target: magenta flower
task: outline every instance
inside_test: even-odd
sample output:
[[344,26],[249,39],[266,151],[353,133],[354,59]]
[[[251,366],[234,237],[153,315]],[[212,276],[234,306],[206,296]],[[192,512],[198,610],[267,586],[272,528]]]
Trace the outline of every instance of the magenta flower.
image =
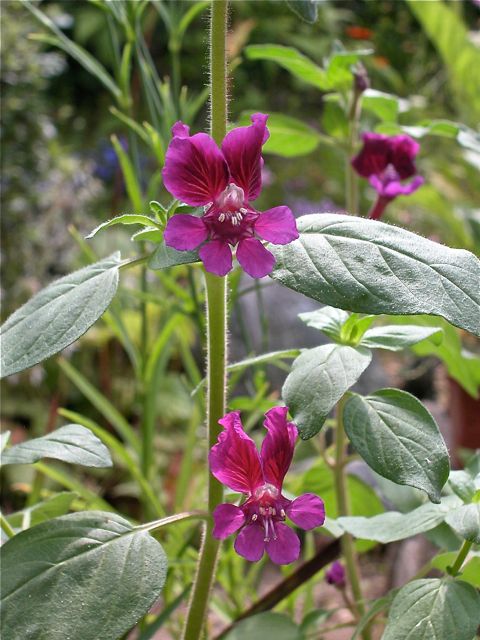
[[260,195],[263,160],[261,150],[269,135],[266,125],[267,115],[258,113],[251,116],[252,125],[233,129],[225,137],[220,150],[212,138],[203,132],[189,136],[189,128],[181,122],[177,122],[172,129],[173,138],[168,147],[163,175],[165,187],[178,199],[192,206],[204,206],[204,214],[200,217],[184,214],[176,214],[168,221],[164,236],[166,244],[180,251],[199,249],[199,255],[204,264],[206,270],[220,276],[226,275],[232,269],[232,255],[231,248],[237,246],[236,256],[243,269],[254,278],[259,278],[271,273],[276,259],[262,244],[261,239],[277,244],[287,244],[299,237],[294,217],[288,206],[279,206],[261,213],[250,204]]
[[288,408],[276,407],[266,412],[264,424],[267,431],[259,454],[253,440],[244,432],[239,412],[231,412],[219,421],[225,430],[218,436],[218,442],[211,450],[209,459],[212,474],[221,482],[234,491],[243,493],[247,498],[240,507],[227,503],[218,505],[213,513],[214,521],[213,535],[218,539],[223,539],[239,530],[235,543],[236,553],[253,562],[260,560],[265,550],[275,564],[288,564],[298,559],[300,552],[300,542],[297,534],[284,523],[287,516],[298,527],[307,530],[322,525],[325,519],[324,502],[314,494],[307,493],[291,501],[281,494],[283,480],[292,460],[295,442],[298,434],[296,426],[286,420]]
[[[377,201],[368,216],[373,219],[379,219],[388,203],[400,195],[409,195],[419,188],[424,182],[423,177],[417,176],[414,160],[419,151],[419,144],[407,135],[388,136],[374,133],[366,133],[362,136],[364,143],[363,147],[357,156],[352,159],[352,165],[360,176],[367,178],[378,194]],[[410,182],[404,183],[401,182],[415,176]]]
[[325,575],[326,580],[328,584],[336,586],[342,588],[345,586],[345,570],[342,564],[338,561],[334,561],[330,567],[327,571]]

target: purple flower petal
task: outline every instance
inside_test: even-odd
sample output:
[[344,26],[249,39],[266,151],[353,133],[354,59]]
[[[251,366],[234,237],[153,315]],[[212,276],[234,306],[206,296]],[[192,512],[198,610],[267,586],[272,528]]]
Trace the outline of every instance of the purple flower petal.
[[239,507],[232,504],[225,503],[217,506],[214,511],[213,514],[214,523],[213,536],[218,539],[224,539],[239,529],[245,523],[245,516],[243,512]]
[[174,214],[168,221],[165,229],[164,236],[165,244],[180,251],[188,250],[192,250],[196,248],[208,238],[208,231],[202,219],[188,214]]
[[199,256],[203,263],[206,270],[218,276],[225,276],[232,268],[232,255],[230,247],[226,242],[219,240],[213,240],[202,246],[199,252]]
[[391,162],[402,180],[415,175],[416,171],[414,160],[415,156],[419,153],[420,146],[417,142],[407,135],[398,135],[390,138],[391,150]]
[[293,456],[295,443],[298,433],[296,426],[292,423],[287,422],[288,407],[274,407],[265,414],[265,418],[264,425],[267,430],[267,434],[264,439],[261,449],[261,456],[262,465],[265,481],[277,487],[280,491],[282,486],[283,480],[290,466]]
[[222,144],[222,150],[229,167],[232,181],[244,190],[247,201],[254,201],[261,192],[261,172],[263,161],[261,157],[262,146],[270,136],[266,127],[267,115],[258,113],[251,116],[252,125],[245,127],[239,127],[234,129],[227,134]]
[[242,529],[236,538],[234,546],[236,552],[249,561],[255,562],[261,559],[265,550],[264,529],[259,525],[255,524],[251,524]]
[[390,146],[388,136],[374,133],[366,133],[362,136],[364,144],[359,154],[352,159],[352,165],[359,175],[367,178],[374,174],[381,174],[390,162]]
[[265,545],[266,551],[273,562],[280,565],[288,564],[297,560],[300,554],[300,542],[298,537],[295,532],[283,523],[280,522],[275,524],[276,535],[276,539],[271,538]]
[[190,129],[188,125],[186,125],[181,121],[177,121],[173,126],[171,130],[172,134],[173,137],[177,136],[183,138],[190,137]]
[[[222,153],[211,137],[204,133],[199,133],[191,137],[184,137],[176,136],[171,140],[166,155],[165,166],[162,172],[165,187],[174,197],[192,206],[198,206],[205,205],[213,201],[227,187],[229,175],[228,168]],[[179,125],[176,130],[184,135],[186,128]]]
[[209,461],[212,474],[221,482],[233,490],[248,494],[253,494],[256,488],[264,484],[259,455],[253,440],[244,432],[240,417],[240,412],[230,412],[218,422],[224,427],[224,431],[219,434],[217,444],[210,450]]
[[287,506],[286,511],[287,516],[299,527],[305,530],[309,530],[322,525],[325,520],[325,509],[323,501],[317,496],[310,493],[306,493],[295,499]]
[[425,181],[423,177],[417,176],[408,183],[404,184],[397,182],[392,182],[386,185],[383,190],[382,195],[390,199],[394,198],[401,195],[409,195],[416,191],[419,187],[423,185]]
[[263,239],[273,243],[283,245],[291,242],[299,237],[295,219],[290,209],[286,206],[279,206],[261,213],[255,224],[255,232]]
[[345,586],[345,570],[342,564],[338,561],[334,561],[328,570],[325,575],[328,584],[339,586]]
[[269,274],[272,270],[275,263],[275,259],[272,253],[266,249],[258,239],[254,238],[248,238],[240,241],[237,249],[236,256],[244,271],[254,278],[261,278]]

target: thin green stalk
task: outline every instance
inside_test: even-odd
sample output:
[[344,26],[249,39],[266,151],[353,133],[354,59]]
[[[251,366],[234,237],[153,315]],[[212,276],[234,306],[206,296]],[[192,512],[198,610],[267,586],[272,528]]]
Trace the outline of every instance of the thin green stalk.
[[3,515],[4,514],[0,514],[0,524],[1,528],[7,536],[8,538],[12,538],[15,534],[15,532],[6,519]]
[[[227,295],[226,278],[206,273],[207,339],[207,425],[208,435],[207,439],[208,451],[216,443],[220,430],[218,420],[225,414],[226,388],[226,367],[227,363],[226,344],[227,314]],[[212,0],[211,8],[210,55],[211,87],[211,135],[219,145],[226,134],[227,114],[226,70],[226,35],[228,0]],[[212,536],[213,520],[206,522],[197,572],[184,631],[184,640],[200,640],[205,625],[210,594],[213,585],[220,542]],[[223,486],[209,473],[208,480],[208,511],[210,515],[223,498]]]
[[354,153],[358,135],[358,129],[361,107],[361,93],[354,89],[348,118],[349,122],[349,132],[347,144],[347,148],[346,163],[345,167],[346,171],[346,206],[347,212],[354,215],[358,215],[359,204],[358,191],[358,178],[351,164],[351,159]]
[[[339,516],[349,516],[350,512],[345,469],[346,463],[346,448],[345,435],[343,423],[343,407],[346,400],[346,396],[342,397],[337,406],[337,417],[335,435],[335,464],[334,471],[335,489]],[[350,534],[344,534],[341,539],[342,554],[345,562],[347,575],[351,588],[354,599],[354,614],[358,619],[365,614],[365,610],[364,601],[361,589],[359,569],[354,540]],[[366,628],[362,633],[363,640],[370,640],[370,632]]]
[[473,543],[469,541],[465,540],[462,546],[459,551],[454,563],[448,572],[455,578],[460,572],[460,570],[471,548]]

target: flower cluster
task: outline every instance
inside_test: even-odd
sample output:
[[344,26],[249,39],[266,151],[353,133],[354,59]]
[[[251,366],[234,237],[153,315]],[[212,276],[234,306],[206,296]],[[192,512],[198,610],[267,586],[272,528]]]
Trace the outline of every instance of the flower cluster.
[[165,187],[174,197],[191,206],[204,207],[204,212],[201,217],[185,214],[175,214],[168,222],[164,236],[166,244],[180,251],[199,249],[199,256],[203,262],[206,270],[219,276],[225,276],[232,268],[232,256],[231,247],[237,247],[236,256],[239,263],[251,277],[260,278],[270,273],[275,263],[274,255],[265,248],[260,239],[277,244],[287,244],[299,237],[294,216],[287,206],[279,206],[260,213],[250,203],[257,199],[261,191],[262,147],[269,135],[266,125],[267,115],[258,113],[251,116],[252,126],[234,128],[226,135],[220,150],[211,137],[201,132],[190,137],[189,128],[181,122],[177,122],[172,129],[173,138],[168,147],[163,175]]
[[[352,165],[359,175],[368,179],[373,188],[377,191],[378,195],[377,201],[371,212],[369,217],[373,219],[379,219],[388,203],[400,195],[409,195],[419,188],[424,182],[423,177],[416,175],[415,158],[419,150],[419,144],[407,135],[388,136],[374,133],[366,133],[362,136],[364,144],[358,155],[353,158]],[[402,182],[413,177],[410,182]]]
[[322,525],[325,519],[324,502],[316,495],[307,493],[291,501],[282,495],[282,483],[292,460],[296,438],[298,434],[296,426],[287,420],[287,407],[274,407],[265,414],[264,426],[268,430],[259,453],[253,441],[244,431],[239,412],[229,413],[219,421],[225,430],[219,434],[218,442],[211,450],[209,458],[212,474],[222,483],[234,491],[243,493],[247,499],[239,506],[227,503],[218,505],[213,514],[215,524],[213,534],[218,539],[223,539],[238,531],[235,543],[236,553],[253,562],[260,560],[265,551],[275,564],[288,564],[298,559],[300,552],[300,542],[298,536],[284,523],[287,517],[300,528],[308,530]]

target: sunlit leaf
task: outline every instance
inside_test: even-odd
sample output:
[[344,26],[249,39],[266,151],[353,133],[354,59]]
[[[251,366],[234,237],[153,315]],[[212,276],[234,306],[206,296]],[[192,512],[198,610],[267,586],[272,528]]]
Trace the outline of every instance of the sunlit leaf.
[[0,329],[1,353],[1,373],[2,377],[24,370],[62,350],[84,334],[106,310],[115,294],[118,284],[118,268],[120,264],[120,254],[116,253],[111,256],[57,280],[43,289],[10,316]]

